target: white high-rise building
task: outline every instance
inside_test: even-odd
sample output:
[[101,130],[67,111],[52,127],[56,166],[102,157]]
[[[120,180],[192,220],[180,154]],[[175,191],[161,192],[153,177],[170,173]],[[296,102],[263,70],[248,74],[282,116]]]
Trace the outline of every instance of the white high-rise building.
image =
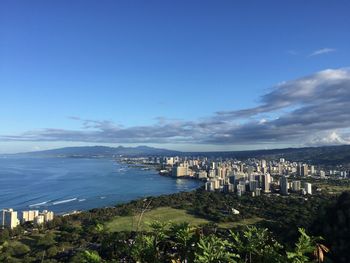
[[320,171],[320,176],[321,178],[325,178],[326,176],[326,175],[325,171],[320,170],[322,171]]
[[11,229],[12,229],[19,225],[19,221],[17,216],[17,212],[10,208],[11,209],[3,209],[0,213],[0,226],[3,227],[7,227]]
[[262,185],[263,191],[267,193],[268,192],[270,192],[270,187],[271,179],[270,174],[264,174],[262,178]]
[[310,171],[311,175],[314,175],[315,173],[315,168],[312,164],[310,167]]
[[310,183],[305,183],[304,187],[305,185],[305,190],[306,194],[308,194],[312,195],[312,184]]
[[35,217],[39,215],[39,211],[37,210],[30,210],[28,211],[22,211],[22,222],[30,222],[34,221]]
[[172,168],[172,176],[177,177],[188,176],[189,174],[189,169],[187,164],[179,164],[181,165],[177,165]]
[[44,217],[44,221],[47,222],[52,221],[54,217],[54,213],[52,211],[44,210],[43,210],[42,214]]

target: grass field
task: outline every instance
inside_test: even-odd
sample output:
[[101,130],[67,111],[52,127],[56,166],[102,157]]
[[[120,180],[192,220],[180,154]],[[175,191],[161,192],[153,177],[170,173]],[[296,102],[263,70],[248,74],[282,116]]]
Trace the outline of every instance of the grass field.
[[238,227],[240,226],[251,225],[255,224],[265,219],[257,217],[253,217],[251,218],[243,219],[239,221],[235,222],[229,222],[221,223],[220,222],[219,227],[224,228],[229,228],[227,229]]
[[[146,230],[146,231],[150,229],[149,224],[154,221],[179,223],[182,222],[187,222],[195,226],[197,225],[211,223],[207,220],[202,218],[195,217],[194,215],[189,214],[186,210],[176,209],[169,207],[161,207],[149,211],[144,214],[141,222],[139,230]],[[126,216],[122,217],[117,217],[113,220],[105,224],[108,231],[114,232],[121,231],[129,231],[136,230],[139,217],[137,216]],[[250,218],[252,219],[247,219],[236,222],[221,223],[218,227],[229,228],[235,227],[243,225],[253,224],[263,219],[259,218]]]

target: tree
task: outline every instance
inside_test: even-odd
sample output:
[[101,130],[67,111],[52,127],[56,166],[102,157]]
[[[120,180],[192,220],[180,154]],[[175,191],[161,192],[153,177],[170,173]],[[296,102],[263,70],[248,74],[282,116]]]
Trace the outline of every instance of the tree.
[[240,254],[242,258],[246,262],[283,262],[286,260],[282,254],[282,248],[284,247],[271,237],[267,229],[263,229],[252,226],[248,226],[242,233],[236,233],[230,230],[230,246],[233,251]]
[[171,225],[169,231],[169,235],[171,239],[172,246],[176,248],[176,255],[175,257],[177,261],[182,262],[193,261],[194,253],[193,254],[194,251],[193,246],[196,240],[194,233],[194,228],[189,225],[189,223],[183,222],[185,223],[173,224]]
[[9,240],[10,234],[8,229],[6,228],[2,230],[0,230],[0,244],[2,244],[4,242]]
[[55,237],[55,235],[51,232],[48,233],[38,239],[37,245],[46,249],[50,247],[55,244],[56,244]]
[[99,255],[96,251],[90,251],[86,250],[76,254],[70,261],[72,263],[102,263],[103,261]]
[[150,263],[163,262],[162,257],[164,254],[165,249],[165,244],[167,239],[166,228],[168,224],[156,221],[151,224],[152,232],[146,234],[140,233],[136,238],[132,248],[132,257],[138,262],[148,262]]
[[195,254],[195,261],[193,262],[200,263],[222,263],[229,262],[233,263],[238,261],[239,255],[233,253],[228,250],[229,244],[227,241],[220,238],[212,234],[206,237],[200,239],[199,243],[197,245],[197,250]]

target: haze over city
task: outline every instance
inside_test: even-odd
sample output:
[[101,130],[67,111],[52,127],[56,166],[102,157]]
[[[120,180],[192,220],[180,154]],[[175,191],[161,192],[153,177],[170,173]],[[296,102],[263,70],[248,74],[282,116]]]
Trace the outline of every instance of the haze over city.
[[0,78],[1,100],[0,153],[11,153],[69,146],[93,145],[126,146],[146,145],[185,151],[240,150],[346,144],[350,142],[350,108],[348,102],[350,95],[350,64],[349,3],[345,1],[241,1],[144,1],[105,1],[101,4],[96,1],[2,1],[0,9]]

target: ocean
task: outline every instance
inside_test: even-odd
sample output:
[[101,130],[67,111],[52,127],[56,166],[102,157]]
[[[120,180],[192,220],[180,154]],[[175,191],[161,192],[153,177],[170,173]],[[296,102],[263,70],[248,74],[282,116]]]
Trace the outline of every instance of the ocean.
[[158,175],[157,170],[145,170],[135,167],[130,167],[110,159],[57,158],[29,158],[13,156],[9,157],[0,157],[0,208],[12,208],[19,211],[32,209],[41,210],[45,209],[60,213],[76,210],[86,210],[116,205],[116,204],[147,196],[153,196],[193,190],[202,185],[200,181],[184,179],[177,179]]

